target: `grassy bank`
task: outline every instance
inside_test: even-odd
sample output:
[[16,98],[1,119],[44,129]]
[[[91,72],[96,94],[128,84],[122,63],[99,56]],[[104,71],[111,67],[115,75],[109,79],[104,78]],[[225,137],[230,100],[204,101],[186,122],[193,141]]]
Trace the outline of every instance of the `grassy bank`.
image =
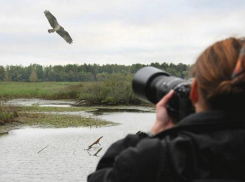
[[[71,112],[80,111],[93,110],[93,108],[91,107],[64,108],[48,107],[28,106],[30,107],[14,107],[0,106],[0,133],[5,133],[7,127],[7,130],[12,130],[10,129],[23,126],[27,126],[50,127],[58,128],[75,127],[98,127],[110,124],[116,124],[111,122],[101,120],[93,118],[84,117],[76,115],[69,115],[61,113],[63,112]],[[60,112],[60,114],[55,114],[51,112]]]
[[92,118],[88,118],[79,116],[65,115],[42,113],[21,113],[19,117],[18,122],[22,125],[32,126],[47,127],[61,128],[72,127],[99,127],[105,125],[112,124],[111,122],[100,120]]
[[41,107],[37,106],[33,105],[35,106],[30,106],[16,107],[16,110],[19,112],[69,112],[84,111],[93,110],[93,107]]

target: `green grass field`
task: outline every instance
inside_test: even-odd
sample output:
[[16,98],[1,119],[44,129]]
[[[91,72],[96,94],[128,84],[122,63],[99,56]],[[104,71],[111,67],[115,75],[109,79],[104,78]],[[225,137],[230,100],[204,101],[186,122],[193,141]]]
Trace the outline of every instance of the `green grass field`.
[[86,84],[90,84],[85,82],[84,83],[76,82],[38,82],[34,83],[28,82],[0,82],[0,97],[7,98],[35,98],[56,99],[74,99],[78,98],[80,89]]

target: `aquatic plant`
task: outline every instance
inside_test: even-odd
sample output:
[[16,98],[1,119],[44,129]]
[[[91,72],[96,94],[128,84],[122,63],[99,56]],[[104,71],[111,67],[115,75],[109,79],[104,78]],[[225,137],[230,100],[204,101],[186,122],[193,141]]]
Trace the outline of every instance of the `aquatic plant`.
[[16,117],[18,117],[18,112],[15,110],[9,111],[12,109],[6,109],[4,106],[3,99],[4,98],[0,97],[0,124],[4,124],[6,123],[13,122]]

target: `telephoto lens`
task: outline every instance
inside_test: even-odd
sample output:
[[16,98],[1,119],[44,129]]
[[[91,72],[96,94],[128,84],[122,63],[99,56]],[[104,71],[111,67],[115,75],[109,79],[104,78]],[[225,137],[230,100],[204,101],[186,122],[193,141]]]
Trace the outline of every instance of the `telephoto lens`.
[[172,76],[168,73],[164,71],[157,68],[150,66],[142,68],[135,74],[133,79],[132,86],[134,92],[139,99],[147,102],[155,104],[161,100],[163,96],[165,96],[170,90],[174,90],[174,96],[172,97],[167,105],[167,109],[168,113],[174,122],[178,122],[189,114],[194,113],[194,108],[191,101],[189,97],[190,93],[192,79],[186,80],[176,77]]

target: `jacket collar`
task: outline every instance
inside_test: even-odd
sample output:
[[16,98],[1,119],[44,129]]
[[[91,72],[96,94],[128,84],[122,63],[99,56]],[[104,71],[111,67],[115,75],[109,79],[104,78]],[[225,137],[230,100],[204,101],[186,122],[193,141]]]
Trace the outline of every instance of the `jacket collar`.
[[208,132],[216,130],[230,129],[235,128],[245,128],[245,112],[233,112],[218,110],[213,110],[209,111],[206,111],[198,113],[195,113],[188,116],[181,121],[172,128],[164,131],[156,135],[155,136],[155,137],[160,138],[164,137],[167,135],[175,135],[179,132],[182,131],[203,132]]
[[206,111],[192,114],[188,116],[181,121],[176,125],[176,127],[188,125],[207,125],[226,124],[230,123],[232,124],[244,122],[245,124],[245,112],[232,112],[220,110],[209,110],[211,111]]

